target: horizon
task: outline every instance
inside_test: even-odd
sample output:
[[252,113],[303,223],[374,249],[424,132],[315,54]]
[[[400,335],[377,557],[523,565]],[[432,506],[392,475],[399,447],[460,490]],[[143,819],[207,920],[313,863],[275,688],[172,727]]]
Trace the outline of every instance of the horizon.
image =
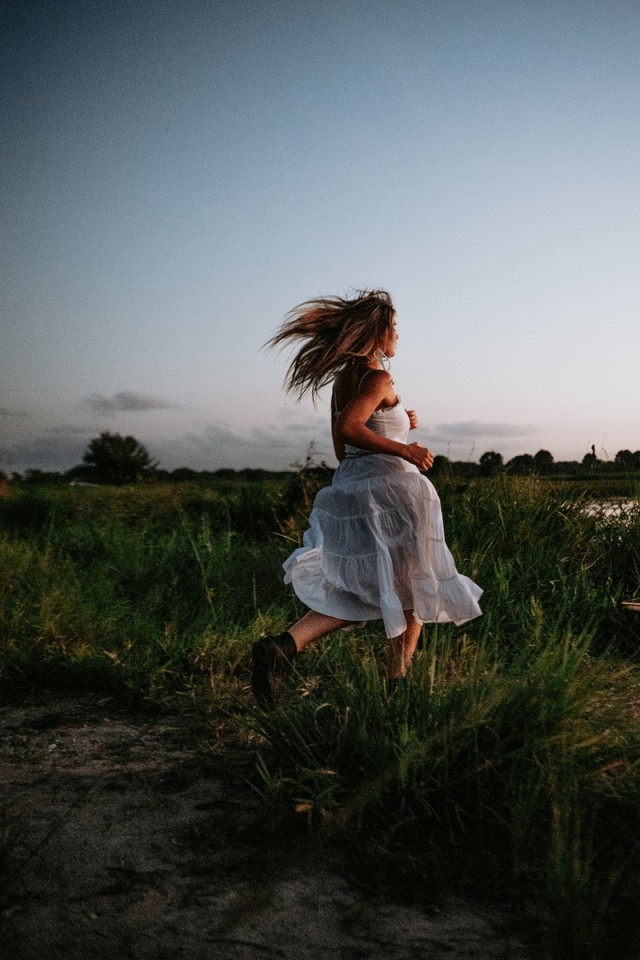
[[[185,464],[169,467],[156,460],[143,442],[137,438],[132,437],[149,456],[152,463],[148,469],[149,473],[171,473],[184,471],[196,473],[241,472],[247,471],[280,473],[289,472],[298,472],[303,469],[336,469],[337,461],[334,456],[331,462],[324,458],[320,460],[312,443],[307,451],[305,459],[281,468],[265,467],[248,464],[242,467],[192,468]],[[553,467],[583,465],[588,458],[595,457],[595,464],[606,466],[614,464],[619,453],[629,453],[640,458],[640,450],[634,451],[629,448],[623,448],[611,456],[599,457],[593,446],[580,460],[571,460],[557,459],[547,448],[541,448],[532,453],[526,451],[507,459],[499,450],[494,449],[483,451],[476,460],[451,460],[443,454],[435,454],[455,466],[466,466],[481,467],[484,456],[495,455],[501,459],[503,467],[507,468],[523,457],[534,459],[541,454],[550,454]],[[65,477],[75,471],[91,469],[81,460],[71,466],[50,470],[29,467],[6,475],[8,479],[28,479],[29,474],[34,475],[40,474]],[[7,472],[0,470],[0,475]]]

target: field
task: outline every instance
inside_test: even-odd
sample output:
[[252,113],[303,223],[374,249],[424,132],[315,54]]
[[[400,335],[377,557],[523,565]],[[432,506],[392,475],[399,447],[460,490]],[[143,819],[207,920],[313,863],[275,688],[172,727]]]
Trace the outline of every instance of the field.
[[[410,678],[394,697],[386,698],[380,676],[385,640],[378,624],[335,635],[301,657],[280,709],[266,716],[255,709],[248,687],[250,645],[260,634],[281,630],[302,611],[281,581],[281,562],[300,541],[314,492],[327,477],[305,471],[284,480],[111,488],[14,486],[0,501],[0,688],[8,699],[42,688],[103,693],[131,710],[186,710],[197,719],[204,750],[215,756],[241,750],[250,758],[260,802],[274,810],[286,809],[324,843],[352,846],[367,882],[393,878],[397,889],[416,902],[442,890],[534,904],[545,918],[550,956],[591,960],[632,956],[640,882],[640,721],[639,616],[621,605],[640,595],[640,515],[637,486],[629,480],[614,489],[525,478],[438,481],[448,541],[460,569],[484,587],[483,618],[465,627],[428,627]],[[595,498],[625,502],[619,512],[587,510]]]

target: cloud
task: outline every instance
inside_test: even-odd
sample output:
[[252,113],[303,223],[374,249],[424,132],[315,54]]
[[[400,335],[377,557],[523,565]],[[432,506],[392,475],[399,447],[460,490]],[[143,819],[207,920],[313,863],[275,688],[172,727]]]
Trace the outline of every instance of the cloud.
[[172,406],[160,398],[128,391],[116,393],[110,397],[95,393],[84,399],[81,404],[99,415],[112,415],[120,411],[142,411],[168,409]]
[[0,407],[0,417],[4,417],[8,418],[13,417],[28,417],[32,416],[28,412],[19,410],[15,410],[8,408]]
[[[205,423],[177,435],[156,436],[152,439],[141,438],[153,459],[158,460],[161,468],[169,470],[186,467],[196,470],[241,469],[249,467],[276,470],[294,469],[305,462],[309,454],[316,461],[334,462],[328,423],[323,420],[298,418],[278,418],[275,423],[240,430],[223,423]],[[21,472],[30,469],[65,471],[80,463],[90,438],[96,435],[96,426],[63,424],[50,427],[37,438],[0,449],[0,469]]]
[[88,437],[93,433],[95,433],[95,428],[91,426],[69,425],[58,425],[47,429],[46,433],[49,435],[58,435],[67,437],[78,436]]
[[191,432],[179,437],[159,441],[154,444],[154,456],[160,460],[160,465],[168,469],[185,466],[198,470],[214,470],[222,468],[240,469],[254,467],[277,470],[294,468],[304,462],[310,452],[317,461],[325,460],[333,462],[333,453],[327,427],[314,423],[303,425],[299,420],[289,424],[255,427],[244,433],[218,424],[205,424],[199,432]]
[[73,428],[58,428],[43,436],[26,443],[16,444],[0,451],[1,468],[22,472],[28,469],[38,469],[48,471],[65,471],[80,463],[87,444],[88,431],[84,430],[84,438]]
[[534,425],[502,422],[484,422],[476,420],[470,420],[438,424],[426,434],[425,441],[428,446],[456,461],[476,462],[482,450],[498,450],[508,459],[513,456],[524,452],[521,448],[528,443],[522,440],[539,434],[539,428]]
[[435,430],[439,436],[452,439],[483,438],[495,437],[504,438],[517,438],[531,435],[537,432],[535,426],[504,423],[485,423],[478,421],[472,420],[459,422],[436,424]]

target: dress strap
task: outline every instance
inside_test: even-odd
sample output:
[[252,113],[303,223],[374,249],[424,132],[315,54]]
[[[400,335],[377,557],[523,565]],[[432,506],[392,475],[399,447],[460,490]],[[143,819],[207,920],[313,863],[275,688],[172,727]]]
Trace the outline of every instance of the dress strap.
[[363,375],[360,380],[357,387],[356,396],[360,392],[362,385],[366,377],[372,372],[379,372],[372,368],[368,368]]

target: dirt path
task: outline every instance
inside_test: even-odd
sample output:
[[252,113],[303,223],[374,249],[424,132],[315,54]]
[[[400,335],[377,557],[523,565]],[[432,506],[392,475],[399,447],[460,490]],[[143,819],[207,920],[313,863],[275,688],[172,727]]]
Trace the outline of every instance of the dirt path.
[[150,717],[125,713],[110,700],[86,694],[74,698],[40,692],[21,704],[0,705],[0,952],[9,960],[205,960],[255,960],[273,957],[288,960],[452,960],[541,960],[540,933],[531,923],[502,910],[455,901],[427,911],[401,906],[371,895],[341,870],[335,854],[325,856],[306,838],[273,828],[264,805],[247,784],[246,760],[241,757],[205,758],[194,748],[188,724],[178,716]]

